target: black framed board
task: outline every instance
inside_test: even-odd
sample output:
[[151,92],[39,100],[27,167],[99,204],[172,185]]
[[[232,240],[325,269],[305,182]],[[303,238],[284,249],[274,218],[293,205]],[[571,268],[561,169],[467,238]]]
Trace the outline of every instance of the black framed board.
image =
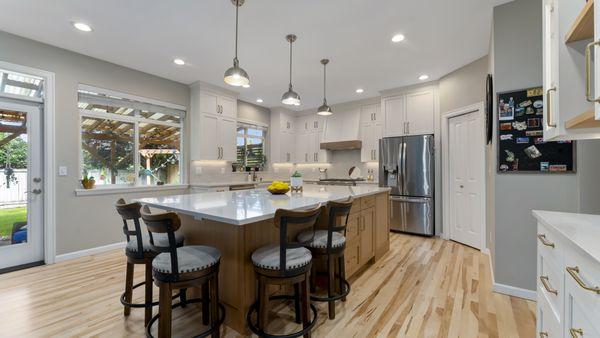
[[497,97],[498,116],[498,173],[562,173],[575,172],[575,143],[571,141],[545,142],[543,138],[544,115],[543,96],[543,88],[538,87],[501,93]]

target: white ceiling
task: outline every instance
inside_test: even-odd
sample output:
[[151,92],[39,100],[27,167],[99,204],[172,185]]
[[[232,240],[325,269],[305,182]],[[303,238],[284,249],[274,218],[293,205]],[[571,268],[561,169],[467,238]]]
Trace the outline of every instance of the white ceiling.
[[[263,106],[278,106],[281,95],[288,89],[288,45],[284,38],[287,33],[297,33],[298,40],[294,48],[294,87],[303,99],[301,109],[317,107],[322,101],[322,67],[318,61],[325,57],[332,59],[328,69],[328,102],[337,103],[378,95],[377,91],[417,83],[419,75],[425,73],[433,80],[488,53],[493,6],[497,0],[248,0],[240,10],[240,39],[239,54],[240,64],[251,76],[251,88],[238,90],[242,99],[253,103],[258,96],[264,99]],[[3,0],[0,15],[0,29],[15,34],[187,84],[200,80],[224,87],[223,73],[232,63],[234,43],[234,7],[229,0],[101,0]],[[75,21],[82,21],[94,27],[91,33],[77,32],[70,24]],[[395,33],[405,34],[406,41],[394,45],[390,40]],[[177,57],[185,59],[188,65],[181,67],[171,62]],[[355,88],[366,90],[362,95],[355,94]]]

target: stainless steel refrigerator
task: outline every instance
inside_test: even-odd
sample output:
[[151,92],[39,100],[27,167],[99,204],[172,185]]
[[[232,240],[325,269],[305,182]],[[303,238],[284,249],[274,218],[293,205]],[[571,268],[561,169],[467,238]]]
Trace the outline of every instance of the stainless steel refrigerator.
[[424,135],[420,136],[413,136],[384,138],[380,140],[379,186],[391,188],[390,197],[391,230],[430,236],[434,236],[434,139],[433,135]]

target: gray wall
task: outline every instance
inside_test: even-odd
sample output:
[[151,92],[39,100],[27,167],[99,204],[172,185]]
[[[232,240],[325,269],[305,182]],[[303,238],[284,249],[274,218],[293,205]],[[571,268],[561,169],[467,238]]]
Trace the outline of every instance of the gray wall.
[[[595,202],[600,192],[597,182],[590,186],[579,186],[593,181],[599,167],[600,142],[595,141],[581,141],[578,148],[578,174],[543,175],[537,174],[495,174],[495,219],[495,279],[497,283],[533,290],[536,286],[536,222],[531,213],[531,209],[537,209],[574,212],[581,210],[598,210]],[[493,43],[494,57],[495,91],[500,92],[542,85],[542,0],[518,0],[495,8],[494,12]],[[491,164],[495,173],[496,164],[495,158]]]
[[488,73],[488,55],[473,62],[446,75],[439,80],[440,106],[440,110],[442,115],[447,112],[477,103],[484,102],[486,93],[485,80]]
[[244,101],[238,100],[238,118],[249,120],[262,123],[268,125],[270,124],[270,110],[267,108],[250,103]]
[[[55,162],[57,166],[67,166],[69,175],[65,177],[56,177],[56,249],[59,254],[116,243],[124,240],[121,228],[122,224],[114,211],[113,204],[120,195],[110,195],[83,197],[76,197],[74,192],[79,186],[79,166],[78,159],[79,121],[77,103],[77,86],[81,83],[119,91],[182,105],[189,106],[190,95],[188,86],[137,71],[6,33],[0,31],[0,60],[16,64],[37,68],[55,73],[56,83],[55,121],[56,125]],[[155,195],[174,193],[170,192],[155,192],[144,194],[125,194],[124,197],[128,199],[145,195]]]

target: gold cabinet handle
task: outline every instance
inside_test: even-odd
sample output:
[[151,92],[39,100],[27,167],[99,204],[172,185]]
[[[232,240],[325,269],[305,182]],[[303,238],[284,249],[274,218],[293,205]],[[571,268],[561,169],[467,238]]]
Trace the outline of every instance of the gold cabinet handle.
[[548,246],[554,248],[555,246],[555,244],[547,240],[546,235],[544,234],[538,234],[537,238],[541,241],[543,245]]
[[582,337],[584,336],[583,331],[582,329],[575,329],[571,328],[569,331],[571,335],[572,338],[577,338]]
[[542,338],[547,338],[549,336],[547,332],[545,332],[541,331],[540,333],[539,331],[539,337]]
[[539,278],[540,280],[547,292],[552,293],[555,295],[558,295],[558,291],[555,289],[551,288],[550,284],[549,283],[549,277],[547,276],[540,276]]
[[555,87],[547,89],[546,94],[546,106],[545,108],[547,117],[546,122],[548,127],[552,127],[552,128],[556,127],[556,123],[552,121],[552,117],[551,106],[552,108],[551,99],[551,94],[550,94],[553,90],[555,93],[557,89],[558,88]]
[[600,294],[600,287],[596,286],[593,287],[586,285],[579,275],[580,271],[578,266],[574,266],[576,267],[566,267],[566,270],[577,283],[579,286],[586,290],[593,292],[597,294]]
[[589,43],[586,47],[585,51],[586,73],[586,100],[589,102],[600,102],[600,99],[595,99],[597,98],[592,97],[591,89],[592,85],[592,78],[591,69],[592,71],[591,62],[591,48],[597,45],[600,45],[600,40]]

